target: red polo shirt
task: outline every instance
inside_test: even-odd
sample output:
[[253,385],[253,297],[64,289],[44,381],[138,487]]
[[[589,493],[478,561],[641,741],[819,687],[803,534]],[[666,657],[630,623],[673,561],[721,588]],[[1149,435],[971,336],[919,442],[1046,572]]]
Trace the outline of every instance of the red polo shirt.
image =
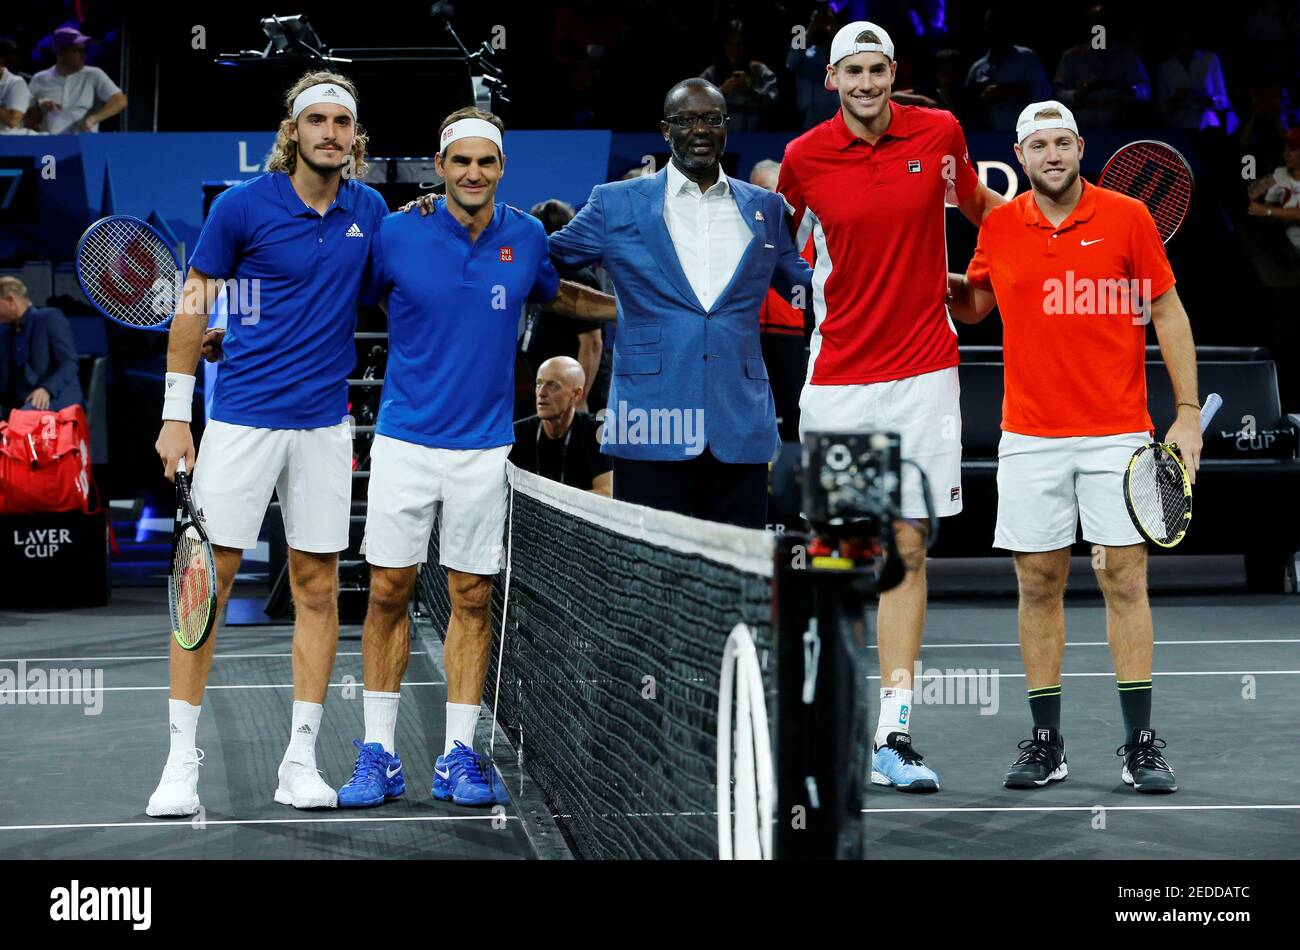
[[862,384],[905,378],[958,365],[957,336],[947,311],[947,260],[945,230],[945,195],[955,204],[965,201],[979,185],[959,123],[950,112],[890,103],[891,124],[874,146],[853,135],[840,112],[787,145],[777,187],[792,208],[797,247],[811,235],[816,249],[812,303],[816,326],[811,344],[812,385]]
[[1005,379],[1002,429],[1020,434],[1049,437],[1099,436],[1152,430],[1147,408],[1145,345],[1150,303],[1176,284],[1152,216],[1140,201],[1084,182],[1079,203],[1057,227],[1044,217],[1030,190],[991,212],[984,220],[966,278],[974,285],[994,292],[1002,320]]

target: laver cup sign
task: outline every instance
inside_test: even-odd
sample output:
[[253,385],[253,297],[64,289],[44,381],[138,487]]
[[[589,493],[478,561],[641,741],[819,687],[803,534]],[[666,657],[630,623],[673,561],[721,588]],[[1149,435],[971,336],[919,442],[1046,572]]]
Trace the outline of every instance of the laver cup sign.
[[29,559],[47,559],[56,556],[62,545],[72,544],[72,532],[65,528],[38,529],[16,529],[12,531],[12,543],[22,556]]

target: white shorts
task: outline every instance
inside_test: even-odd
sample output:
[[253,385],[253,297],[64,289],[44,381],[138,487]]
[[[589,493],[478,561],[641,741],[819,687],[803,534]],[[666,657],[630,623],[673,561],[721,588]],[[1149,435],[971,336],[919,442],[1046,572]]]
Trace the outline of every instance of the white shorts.
[[1094,544],[1119,547],[1141,543],[1143,539],[1129,517],[1123,494],[1124,474],[1134,450],[1151,441],[1150,433],[1143,432],[1091,437],[1038,437],[1003,431],[999,446],[998,504],[994,546],[1016,552],[1044,552],[1069,547],[1076,539],[1077,527],[1081,518],[1084,540]]
[[281,503],[288,547],[310,553],[336,553],[348,547],[351,504],[352,440],[349,423],[311,429],[275,429],[243,426],[212,420],[205,428],[195,463],[192,489],[196,505],[200,507],[210,540],[217,545],[248,550],[254,548],[273,490]]
[[471,574],[492,575],[501,571],[507,502],[506,462],[512,446],[470,450],[443,449],[424,446],[376,434],[372,448],[365,538],[361,550],[370,564],[388,568],[402,568],[425,563],[435,517],[440,519],[440,563],[447,568]]
[[902,467],[902,513],[905,518],[925,518],[927,512],[917,465],[926,472],[936,517],[952,516],[961,512],[961,438],[960,389],[957,366],[912,377],[877,383],[849,385],[805,385],[800,400],[800,438],[813,431],[848,432],[899,432],[902,459],[916,464]]

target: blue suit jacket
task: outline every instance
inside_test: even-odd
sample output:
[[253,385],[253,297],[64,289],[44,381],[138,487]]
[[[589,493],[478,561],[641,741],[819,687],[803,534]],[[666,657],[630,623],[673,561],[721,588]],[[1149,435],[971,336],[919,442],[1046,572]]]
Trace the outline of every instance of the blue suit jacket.
[[729,179],[732,196],[753,235],[728,286],[707,312],[700,304],[681,267],[664,219],[666,169],[653,176],[599,185],[576,218],[548,238],[551,257],[561,272],[601,262],[616,286],[618,322],[602,451],[617,457],[642,460],[682,460],[699,454],[707,443],[715,457],[727,463],[769,463],[779,446],[773,400],[760,345],[759,311],[769,286],[790,298],[801,285],[804,301],[811,301],[811,268],[797,253],[784,219],[784,202],[780,196],[736,179]]
[[16,353],[20,360],[16,382],[16,404],[4,409],[21,408],[28,394],[37,387],[44,387],[50,394],[50,408],[56,411],[83,400],[78,374],[78,357],[71,330],[62,312],[55,308],[40,308],[33,306],[26,311],[19,325],[0,326],[0,403],[4,402],[10,386],[11,364]]

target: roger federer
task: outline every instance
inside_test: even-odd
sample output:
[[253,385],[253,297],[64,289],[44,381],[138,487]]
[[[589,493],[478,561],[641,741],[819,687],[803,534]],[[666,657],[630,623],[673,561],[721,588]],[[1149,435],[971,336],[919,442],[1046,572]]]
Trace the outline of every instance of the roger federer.
[[966,323],[978,322],[997,304],[1004,326],[1005,394],[998,471],[998,508],[994,545],[1013,551],[1019,586],[1019,632],[1034,730],[1006,775],[1006,787],[1031,788],[1066,778],[1068,770],[1060,727],[1061,667],[1065,638],[1063,595],[1069,572],[1069,551],[1081,519],[1084,539],[1095,545],[1094,568],[1106,605],[1107,636],[1113,658],[1123,720],[1122,780],[1140,792],[1175,792],[1178,784],[1151,726],[1153,625],[1147,594],[1147,548],[1126,511],[1122,479],[1132,452],[1152,439],[1145,375],[1146,323],[1153,324],[1173,386],[1177,416],[1164,441],[1177,443],[1194,481],[1202,448],[1194,341],[1155,222],[1142,202],[1085,182],[1078,173],[1085,145],[1070,109],[1053,100],[1027,105],[1017,123],[1015,152],[1033,188],[986,218],[964,280],[954,279],[954,316]]
[[[347,374],[355,364],[356,305],[372,239],[387,209],[379,193],[342,172],[363,173],[366,137],[357,124],[357,89],[341,75],[317,72],[306,75],[290,89],[268,172],[227,189],[213,204],[193,254],[181,306],[171,325],[162,430],[155,445],[171,479],[181,457],[194,478],[193,493],[214,549],[220,616],[244,551],[254,547],[273,490],[282,503],[296,616],[293,646],[294,691],[289,744],[279,768],[275,801],[300,808],[335,807],[337,797],[316,770],[315,744],[337,643],[337,553],[348,546],[352,446],[347,414]],[[160,781],[145,810],[151,817],[189,815],[198,811],[197,780],[202,754],[195,746],[197,724],[216,639],[215,632],[200,649],[189,653],[172,643],[170,669],[170,752]],[[229,291],[231,315],[208,424],[196,464],[190,422],[194,376],[218,279],[241,282]],[[254,313],[239,310],[240,299],[258,301]]]
[[420,565],[426,560],[435,517],[440,518],[440,562],[447,570],[452,612],[445,640],[447,693],[445,745],[435,763],[432,796],[464,805],[485,805],[506,799],[472,748],[492,642],[489,626],[492,579],[502,566],[507,497],[506,463],[513,441],[514,356],[520,309],[530,300],[568,317],[614,320],[614,298],[569,281],[560,281],[549,260],[545,228],[534,216],[493,200],[505,166],[501,119],[471,107],[450,114],[441,124],[436,169],[446,182],[446,198],[435,202],[429,215],[395,213],[384,220],[372,252],[371,277],[388,311],[390,352],[372,452],[364,552],[371,567],[370,597],[363,635],[365,741],[354,741],[359,750],[353,777],[339,792],[339,807],[369,807],[404,794],[405,776],[394,742],[401,681],[409,655],[408,609]]

